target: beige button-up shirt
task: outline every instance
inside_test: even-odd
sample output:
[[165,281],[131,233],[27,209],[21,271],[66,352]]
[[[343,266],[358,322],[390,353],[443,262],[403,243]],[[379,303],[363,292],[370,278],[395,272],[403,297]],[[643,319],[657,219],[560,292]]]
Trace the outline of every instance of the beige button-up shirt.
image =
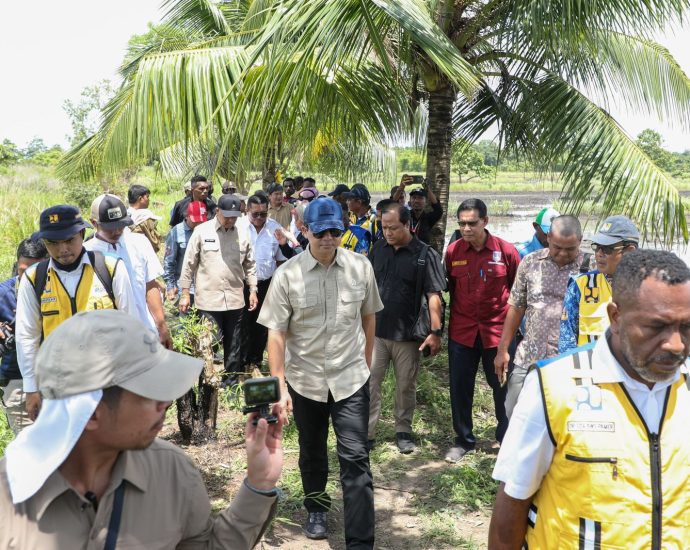
[[89,501],[71,487],[58,471],[54,472],[35,495],[24,502],[14,505],[11,500],[4,460],[0,461],[0,548],[15,548],[25,550],[103,550],[107,535],[115,491],[124,479],[125,491],[117,548],[156,550],[183,549],[250,549],[256,544],[274,513],[276,498],[256,494],[242,485],[232,504],[217,517],[212,517],[210,503],[201,475],[184,453],[172,444],[158,439],[146,450],[124,451],[115,463],[110,485],[95,510]]
[[195,287],[195,304],[199,309],[209,311],[223,311],[241,309],[245,305],[243,291],[245,279],[250,288],[258,286],[253,250],[247,232],[240,227],[226,229],[214,218],[196,227],[188,243],[180,279],[180,287],[189,289],[194,281]]
[[327,403],[329,390],[336,402],[352,395],[366,383],[369,377],[369,370],[365,358],[365,337],[362,325],[362,316],[373,314],[383,308],[371,264],[366,257],[338,248],[334,262],[327,267],[317,262],[308,249],[277,268],[257,321],[270,329],[286,332],[285,378],[294,390],[304,397]]
[[269,203],[268,212],[268,216],[276,221],[285,229],[289,229],[292,220],[291,209],[291,205],[284,203],[277,208],[272,207]]

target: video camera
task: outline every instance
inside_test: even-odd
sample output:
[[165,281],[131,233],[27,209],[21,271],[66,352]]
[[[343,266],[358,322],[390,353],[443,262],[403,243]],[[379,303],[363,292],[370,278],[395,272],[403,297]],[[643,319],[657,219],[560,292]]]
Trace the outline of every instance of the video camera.
[[15,326],[15,319],[13,319],[7,323],[0,323],[0,357],[5,355],[6,353],[15,351],[16,345],[14,330]]
[[263,377],[261,378],[253,378],[246,380],[243,384],[244,394],[246,407],[243,407],[243,414],[258,412],[259,416],[252,421],[255,426],[258,422],[259,418],[265,418],[269,424],[276,423],[278,418],[270,413],[270,404],[280,401],[280,390],[279,379],[276,377]]

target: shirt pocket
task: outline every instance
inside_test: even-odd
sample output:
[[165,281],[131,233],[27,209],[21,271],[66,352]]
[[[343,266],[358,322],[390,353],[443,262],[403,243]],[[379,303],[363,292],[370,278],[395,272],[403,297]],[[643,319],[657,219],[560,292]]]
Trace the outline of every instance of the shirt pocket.
[[205,241],[202,246],[202,250],[208,252],[217,252],[220,248],[219,244],[217,240],[213,240],[215,241]]
[[295,305],[294,309],[297,313],[298,321],[299,324],[306,327],[320,327],[324,325],[325,319],[323,308],[323,304],[319,302],[319,297],[316,295],[308,295],[303,297],[295,298]]
[[365,298],[365,289],[358,289],[356,290],[344,290],[340,292],[337,310],[337,321],[340,323],[346,323],[351,322],[359,318],[362,304]]

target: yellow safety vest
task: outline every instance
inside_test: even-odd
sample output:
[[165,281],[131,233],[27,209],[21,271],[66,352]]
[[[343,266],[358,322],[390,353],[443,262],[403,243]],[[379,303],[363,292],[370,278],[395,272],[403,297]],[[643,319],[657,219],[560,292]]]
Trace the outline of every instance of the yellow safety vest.
[[[45,286],[41,298],[40,308],[42,320],[42,327],[44,339],[63,322],[78,312],[102,309],[116,309],[116,306],[99,280],[91,264],[84,264],[81,278],[77,286],[74,299],[70,296],[52,266],[48,268]],[[109,255],[104,255],[107,269],[113,277],[119,259]],[[33,286],[35,282],[37,263],[26,270],[25,274]]]
[[612,291],[610,283],[603,273],[595,272],[580,276],[575,281],[580,291],[578,336],[577,345],[581,346],[594,341],[604,334],[609,325],[607,306],[612,300]]
[[690,469],[690,439],[687,428],[690,411],[690,389],[685,374],[667,390],[659,434],[650,433],[621,383],[592,384],[591,375],[591,355],[594,343],[574,350],[569,354],[538,369],[549,432],[555,446],[553,461],[530,507],[526,540],[528,549],[606,549],[647,550],[690,548],[690,491],[688,484]]

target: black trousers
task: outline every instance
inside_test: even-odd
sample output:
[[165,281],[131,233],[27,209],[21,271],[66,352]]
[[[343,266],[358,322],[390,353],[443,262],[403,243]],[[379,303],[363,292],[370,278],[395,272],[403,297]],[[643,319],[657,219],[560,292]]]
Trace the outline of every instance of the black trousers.
[[305,497],[304,504],[308,512],[329,511],[331,500],[326,491],[328,473],[328,462],[327,441],[330,416],[337,439],[337,451],[340,467],[340,478],[344,502],[344,526],[347,549],[372,549],[374,545],[374,534],[375,522],[372,475],[370,469],[367,442],[369,407],[369,382],[348,398],[335,402],[330,394],[328,402],[318,402],[302,396],[289,386],[289,391],[292,398],[294,419],[298,429],[300,450],[299,465]]
[[240,371],[240,351],[242,320],[244,309],[240,309],[223,311],[204,311],[200,310],[200,314],[212,318],[218,325],[219,335],[222,339],[223,344],[224,368],[223,381],[232,373],[236,373]]
[[245,304],[243,317],[242,342],[242,366],[245,373],[249,364],[261,364],[267,343],[268,329],[257,322],[258,317],[265,299],[271,280],[270,278],[262,281],[258,281],[258,289],[257,294],[259,302],[258,307],[253,311],[248,311],[249,297],[249,288],[246,284],[244,288]]
[[[508,423],[505,406],[507,386],[502,387],[494,369],[494,361],[498,348],[484,348],[478,333],[473,347],[466,346],[449,339],[448,347],[449,352],[450,392],[453,428],[456,434],[455,444],[468,450],[475,449],[476,441],[473,431],[472,411],[476,377],[480,359],[488,383],[492,390],[497,422],[496,435],[497,441],[501,442],[507,429]],[[511,360],[511,368],[515,350],[514,341],[509,348]]]

